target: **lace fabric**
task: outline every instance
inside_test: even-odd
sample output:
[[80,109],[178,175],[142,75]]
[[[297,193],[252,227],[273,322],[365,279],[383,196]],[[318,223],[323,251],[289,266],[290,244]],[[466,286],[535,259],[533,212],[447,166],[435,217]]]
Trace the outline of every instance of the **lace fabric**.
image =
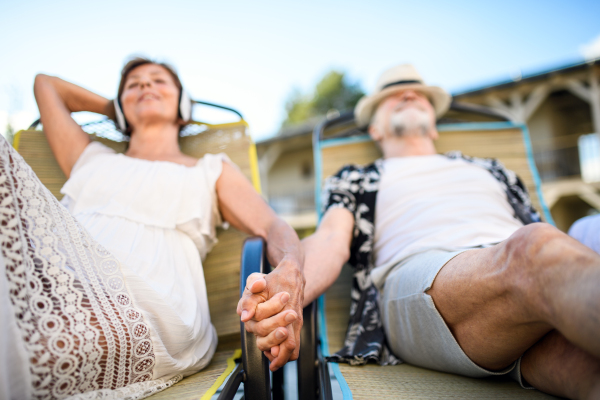
[[171,385],[182,376],[153,380],[153,370],[156,361],[150,336],[150,327],[136,308],[126,287],[119,261],[92,238],[44,186],[17,152],[4,140],[0,140],[0,247],[5,265],[10,299],[29,359],[31,375],[31,392],[34,398],[46,399],[55,398],[144,398]]

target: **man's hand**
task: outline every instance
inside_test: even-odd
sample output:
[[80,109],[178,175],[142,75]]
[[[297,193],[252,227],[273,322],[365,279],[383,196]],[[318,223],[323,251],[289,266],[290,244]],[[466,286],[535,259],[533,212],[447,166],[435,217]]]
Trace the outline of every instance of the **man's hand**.
[[305,281],[302,272],[295,264],[284,259],[273,272],[267,275],[261,274],[253,274],[248,277],[246,287],[238,305],[237,311],[245,325],[246,331],[254,333],[257,337],[257,345],[271,361],[270,370],[275,371],[286,363],[297,359],[299,354],[300,334],[302,323],[303,294]]

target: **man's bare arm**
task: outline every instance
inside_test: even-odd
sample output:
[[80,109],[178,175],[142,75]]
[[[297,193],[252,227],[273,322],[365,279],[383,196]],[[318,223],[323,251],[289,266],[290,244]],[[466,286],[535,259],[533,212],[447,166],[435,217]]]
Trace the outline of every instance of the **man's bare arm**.
[[[346,209],[338,208],[329,210],[325,215],[316,233],[302,241],[305,253],[304,271],[306,279],[306,284],[304,294],[304,306],[315,300],[335,282],[343,266],[348,260],[354,222],[354,216]],[[255,318],[246,323],[246,329],[257,336],[257,343],[270,344],[271,350],[264,353],[271,360],[278,356],[280,349],[274,337],[274,332],[284,326],[285,310],[281,312],[283,306],[280,295],[274,297],[262,303],[258,304]],[[263,277],[255,275],[248,278],[247,286],[251,292],[259,296],[270,288]]]
[[348,260],[350,256],[350,248],[354,223],[354,216],[346,208],[333,208],[326,212],[316,232],[302,241],[305,252],[304,272],[306,280],[304,295],[304,305],[308,305],[326,291],[335,281],[339,275],[343,266]]

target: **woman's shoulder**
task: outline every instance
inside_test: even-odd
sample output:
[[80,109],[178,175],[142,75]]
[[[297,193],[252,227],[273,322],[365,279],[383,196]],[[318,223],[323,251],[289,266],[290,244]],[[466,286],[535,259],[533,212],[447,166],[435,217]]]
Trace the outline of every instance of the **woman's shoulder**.
[[117,151],[97,141],[91,141],[86,147],[82,153],[79,157],[72,169],[71,173],[73,173],[92,160],[102,155],[115,155]]

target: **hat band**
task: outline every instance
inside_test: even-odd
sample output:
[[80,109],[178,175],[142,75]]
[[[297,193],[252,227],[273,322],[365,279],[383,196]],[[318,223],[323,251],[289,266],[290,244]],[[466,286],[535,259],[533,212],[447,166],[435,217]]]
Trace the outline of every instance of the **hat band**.
[[382,90],[392,86],[407,84],[413,84],[415,83],[422,84],[422,82],[418,80],[400,80],[402,81],[398,81],[386,84],[380,89]]

